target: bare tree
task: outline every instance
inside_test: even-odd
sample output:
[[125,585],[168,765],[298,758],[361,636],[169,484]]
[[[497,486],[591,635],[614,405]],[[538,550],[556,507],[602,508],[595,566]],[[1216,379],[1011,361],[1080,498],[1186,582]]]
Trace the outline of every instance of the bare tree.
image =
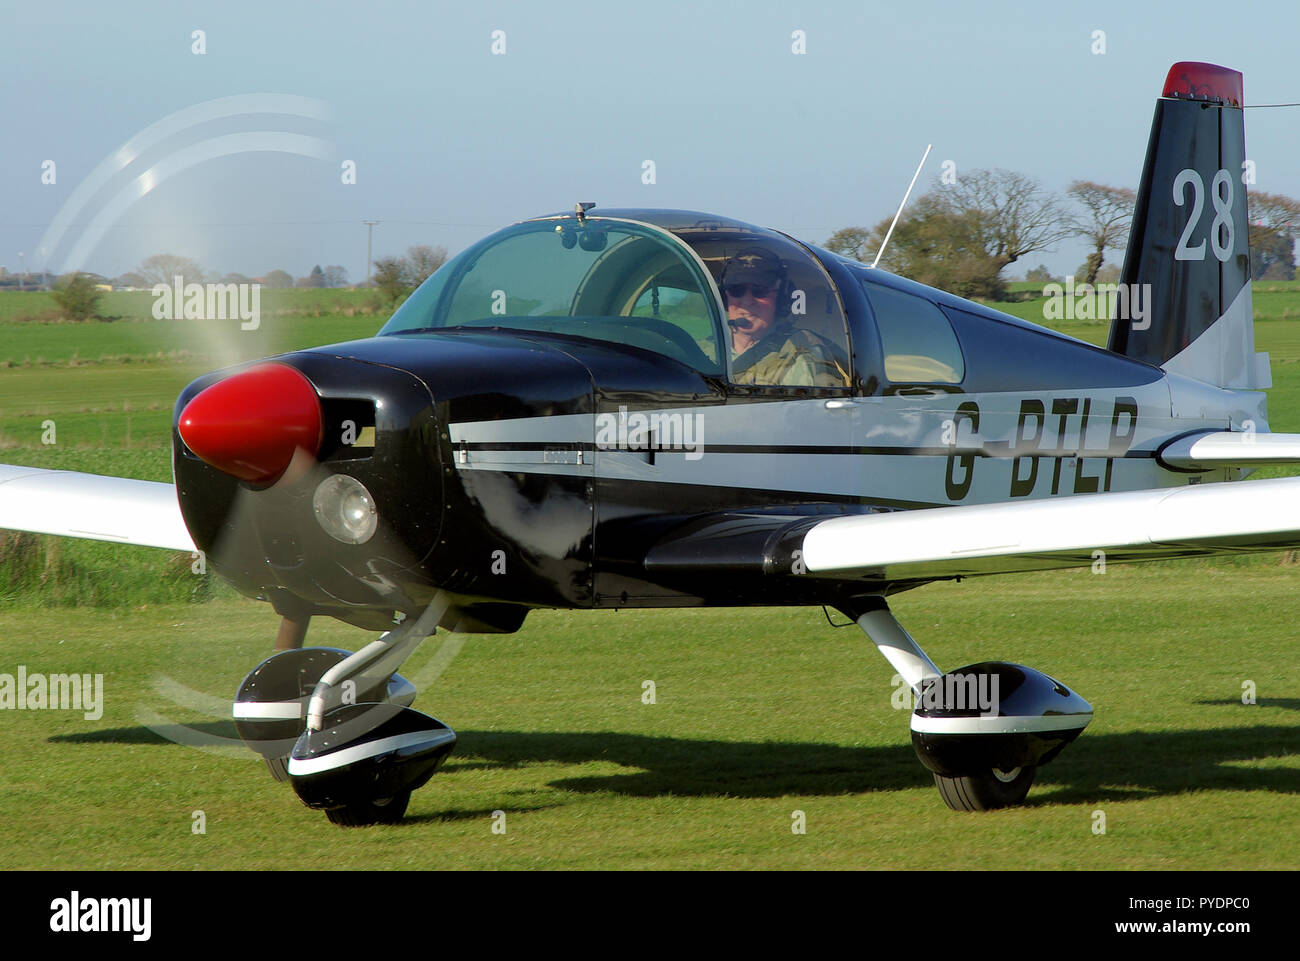
[[410,286],[417,287],[448,260],[448,252],[444,246],[432,247],[425,245],[417,245],[409,248],[406,258],[407,275],[405,279]]
[[114,282],[116,286],[140,288],[144,287],[151,286],[142,275],[137,272],[129,271],[116,278]]
[[[981,211],[953,209],[942,195],[933,192],[918,199],[913,210],[898,223],[880,260],[881,266],[922,283],[966,297],[1001,299],[1005,294],[1005,286],[1000,274],[1005,264],[989,253],[987,216]],[[871,252],[879,251],[893,218],[887,217],[874,226],[869,245]]]
[[1108,249],[1123,249],[1130,229],[1136,201],[1135,191],[1127,188],[1118,188],[1076,179],[1066,191],[1083,209],[1069,220],[1074,232],[1089,239],[1093,249],[1086,261],[1084,282],[1094,284],[1104,261],[1104,252]]
[[1055,196],[1044,190],[1032,177],[1016,172],[998,168],[989,170],[978,169],[962,173],[954,184],[946,185],[937,182],[931,195],[938,209],[963,218],[976,233],[981,246],[1000,271],[1026,254],[1050,248],[1073,233],[1069,220]]
[[[990,244],[989,212],[966,210],[956,207],[941,187],[918,198],[907,210],[896,226],[879,262],[882,268],[925,284],[966,297],[1000,298],[1006,291],[999,272],[1005,265],[989,253],[985,246]],[[827,242],[828,249],[870,263],[876,258],[893,219],[886,217],[869,230],[859,227],[849,227],[836,232]]]
[[[1002,169],[967,171],[952,185],[936,178],[930,191],[916,200],[900,220],[880,261],[880,266],[918,281],[968,297],[999,298],[1006,293],[1001,271],[1027,254],[1049,248],[1074,231],[1057,198],[1026,175]],[[892,218],[886,218],[870,230],[852,226],[836,232],[826,243],[831,250],[869,263],[880,249]]]
[[147,285],[151,286],[159,283],[171,286],[174,282],[175,277],[180,276],[183,283],[202,282],[204,278],[204,271],[196,262],[188,258],[167,254],[158,254],[147,258],[137,269],[136,273],[143,277]]
[[860,227],[846,227],[837,231],[826,241],[825,246],[830,250],[838,254],[863,262],[869,263],[875,252],[870,246],[873,231]]
[[381,304],[394,305],[404,300],[407,295],[447,261],[448,253],[445,247],[439,246],[416,245],[409,248],[405,257],[386,256],[373,261],[372,282],[379,292]]
[[377,290],[382,303],[387,306],[391,306],[403,300],[410,289],[407,282],[408,274],[408,266],[402,258],[388,256],[375,259],[372,268],[372,283]]
[[325,285],[330,288],[337,288],[347,286],[347,272],[346,268],[340,265],[329,265],[324,268]]

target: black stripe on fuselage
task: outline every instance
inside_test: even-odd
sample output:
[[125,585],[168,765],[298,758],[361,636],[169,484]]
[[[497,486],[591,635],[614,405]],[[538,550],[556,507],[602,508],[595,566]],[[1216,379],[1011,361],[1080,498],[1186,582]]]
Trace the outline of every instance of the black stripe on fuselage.
[[[700,444],[700,453],[731,454],[822,455],[941,456],[972,454],[976,456],[997,459],[1012,459],[1022,457],[1053,459],[1116,457],[1147,459],[1156,457],[1155,450],[1130,450],[1120,454],[1111,454],[1104,451],[1078,450],[1039,451],[1033,450],[1014,452],[1008,449],[993,452],[980,448],[946,447],[899,447],[840,445],[764,445]],[[614,448],[599,446],[590,442],[554,441],[515,442],[454,442],[454,450],[494,452],[513,451],[581,451],[642,452],[652,449],[659,453],[682,452],[681,446],[658,446],[654,444]]]

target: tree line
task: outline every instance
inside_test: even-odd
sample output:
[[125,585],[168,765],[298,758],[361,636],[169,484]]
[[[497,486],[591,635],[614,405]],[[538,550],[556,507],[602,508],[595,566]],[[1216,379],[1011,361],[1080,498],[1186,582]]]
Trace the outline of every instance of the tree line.
[[289,273],[281,269],[274,269],[259,277],[251,277],[237,273],[216,274],[208,271],[191,258],[170,254],[157,254],[145,259],[137,268],[115,279],[115,286],[151,288],[157,284],[173,285],[175,277],[180,276],[185,283],[259,283],[268,288],[338,288],[348,286],[348,270],[341,265],[315,266],[307,274],[296,279]]
[[[187,282],[249,283],[256,282],[270,288],[336,288],[348,286],[348,271],[338,264],[323,267],[316,265],[307,275],[296,279],[283,270],[272,270],[262,277],[249,277],[239,274],[226,274],[218,278],[209,275],[199,264],[188,258],[167,254],[159,254],[146,259],[136,270],[117,278],[122,285],[151,288],[158,283],[171,285],[177,275]],[[395,303],[420,284],[448,260],[448,251],[444,246],[413,245],[404,256],[381,257],[373,261],[371,283],[385,304]]]
[[[1062,197],[1046,190],[1030,176],[1003,169],[972,170],[955,179],[935,178],[931,190],[916,200],[894,228],[878,266],[911,279],[967,298],[1004,299],[1009,267],[1034,252],[1048,250],[1067,238],[1082,237],[1087,241],[1090,253],[1074,274],[1081,284],[1108,279],[1103,272],[1107,252],[1125,250],[1136,201],[1135,191],[1076,179]],[[1300,200],[1254,191],[1247,196],[1253,278],[1268,280],[1292,280],[1295,274],[1294,242],[1300,230]],[[847,227],[836,231],[824,245],[835,252],[869,264],[874,260],[893,220],[887,217],[871,228]],[[1051,280],[1050,272],[1042,265],[1026,273],[1029,280]],[[1113,266],[1104,273],[1118,276]]]
[[[236,273],[213,275],[191,258],[170,254],[157,254],[145,259],[137,268],[116,278],[112,286],[152,289],[159,284],[172,287],[178,276],[184,284],[209,282],[224,284],[258,283],[269,288],[339,288],[348,286],[347,269],[339,265],[314,266],[308,274],[295,280],[288,272],[276,269],[261,277],[250,277]],[[391,308],[448,260],[448,251],[443,246],[414,245],[401,257],[381,257],[373,263],[372,283],[381,306]],[[103,289],[110,285],[105,277],[79,271],[61,276],[51,287],[51,295],[65,317],[75,320],[86,320],[98,315],[99,300]]]

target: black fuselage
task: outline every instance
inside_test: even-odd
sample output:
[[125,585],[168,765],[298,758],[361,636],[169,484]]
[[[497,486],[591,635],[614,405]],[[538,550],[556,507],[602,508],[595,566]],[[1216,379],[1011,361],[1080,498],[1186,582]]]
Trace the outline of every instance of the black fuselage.
[[[472,630],[515,630],[530,607],[565,608],[837,603],[847,595],[885,593],[911,586],[859,577],[847,582],[804,576],[797,559],[801,533],[828,515],[1159,485],[1145,439],[1169,431],[1170,410],[1160,370],[748,225],[676,212],[613,212],[607,222],[672,237],[700,264],[694,281],[659,250],[638,255],[657,274],[639,287],[625,280],[640,233],[623,242],[555,240],[555,250],[587,250],[597,261],[578,285],[571,318],[494,312],[467,320],[448,316],[446,289],[480,280],[490,256],[470,250],[430,279],[427,313],[378,337],[273,357],[304,375],[320,397],[322,440],[311,464],[266,486],[239,480],[197,458],[173,431],[175,479],[186,524],[216,570],[245,594],[269,600],[286,615],[328,614],[373,629],[391,625],[395,613],[420,611],[439,589],[457,598],[443,626]],[[719,246],[729,230],[750,246],[770,235],[790,273],[789,296],[807,308],[844,375],[843,383],[743,384],[673,324],[669,306],[693,282],[709,302],[691,332],[726,342]],[[379,529],[362,544],[343,543],[323,529],[312,497],[322,480],[339,472],[357,480],[371,494]],[[938,336],[905,348],[891,347],[891,313],[922,310],[903,330],[939,324]],[[238,371],[221,371],[195,381],[177,399],[176,419],[199,392]],[[554,217],[557,233],[576,226],[573,217]]]

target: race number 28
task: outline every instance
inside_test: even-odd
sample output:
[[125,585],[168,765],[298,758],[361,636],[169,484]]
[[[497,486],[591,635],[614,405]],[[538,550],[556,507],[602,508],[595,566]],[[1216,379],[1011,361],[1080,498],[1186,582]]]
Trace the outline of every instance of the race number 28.
[[[1179,208],[1186,204],[1186,187],[1191,186],[1191,213],[1175,250],[1175,260],[1205,260],[1206,242],[1203,238],[1194,248],[1189,242],[1200,221],[1204,208],[1204,185],[1200,174],[1195,169],[1185,168],[1178,173],[1173,182],[1173,200]],[[1217,259],[1224,263],[1232,255],[1234,244],[1234,226],[1232,218],[1233,186],[1232,178],[1226,169],[1219,169],[1212,180],[1211,199],[1214,215],[1209,232],[1209,242]],[[1226,241],[1221,243],[1221,234],[1226,234]]]

